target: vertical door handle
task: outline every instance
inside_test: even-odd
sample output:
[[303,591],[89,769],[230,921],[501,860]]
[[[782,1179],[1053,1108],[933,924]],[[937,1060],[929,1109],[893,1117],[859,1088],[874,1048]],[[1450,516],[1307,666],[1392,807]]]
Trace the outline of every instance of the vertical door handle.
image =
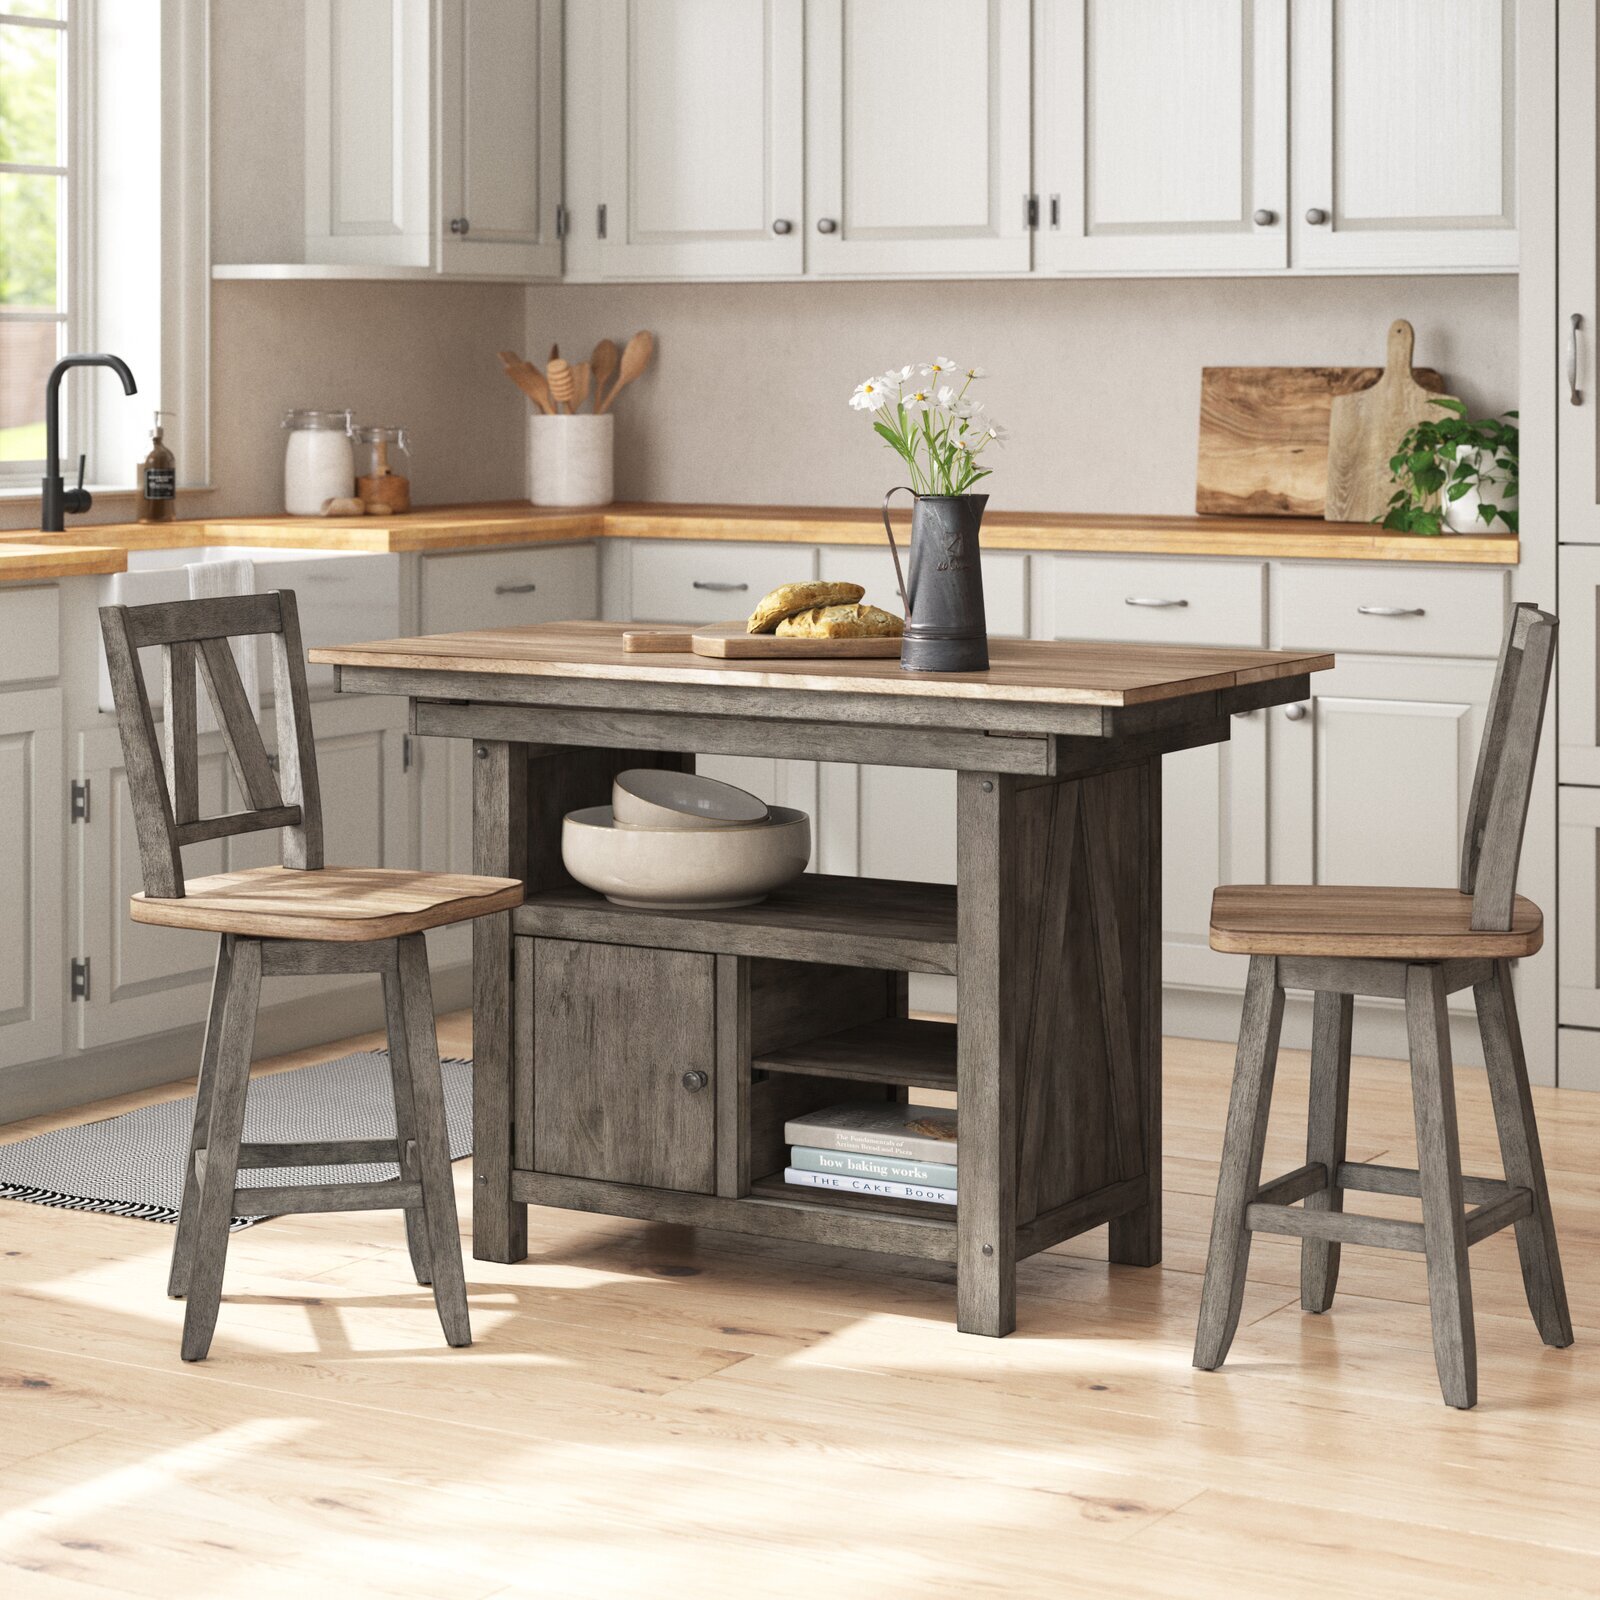
[[1572,405],[1579,406],[1583,403],[1582,392],[1578,382],[1579,334],[1584,321],[1579,313],[1573,313],[1570,318],[1569,337],[1567,356],[1567,377],[1569,388],[1569,400]]

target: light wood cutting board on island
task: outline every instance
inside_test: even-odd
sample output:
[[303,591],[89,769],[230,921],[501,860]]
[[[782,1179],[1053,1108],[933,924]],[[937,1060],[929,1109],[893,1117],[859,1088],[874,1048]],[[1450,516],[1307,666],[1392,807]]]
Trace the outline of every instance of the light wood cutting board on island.
[[1325,517],[1328,521],[1371,522],[1383,517],[1395,492],[1389,465],[1405,432],[1418,423],[1447,416],[1413,370],[1414,329],[1408,321],[1398,318],[1389,328],[1386,366],[1376,385],[1364,391],[1335,399],[1329,425],[1328,478]]
[[854,659],[899,657],[902,641],[900,636],[836,638],[810,638],[781,636],[770,633],[750,634],[744,621],[689,628],[631,628],[623,634],[624,649],[630,653],[667,653],[691,651],[699,655],[720,659]]

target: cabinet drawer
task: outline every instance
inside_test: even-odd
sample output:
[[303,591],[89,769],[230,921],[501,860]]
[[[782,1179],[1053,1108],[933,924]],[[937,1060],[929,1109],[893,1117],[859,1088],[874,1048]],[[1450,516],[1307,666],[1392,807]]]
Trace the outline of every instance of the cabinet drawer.
[[1265,564],[1260,562],[1058,555],[1035,559],[1034,587],[1038,595],[1036,634],[1048,638],[1134,641],[1260,647],[1265,639]]
[[593,618],[598,606],[598,559],[593,545],[506,549],[424,557],[421,564],[421,628],[426,633],[518,626],[541,621]]
[[700,623],[733,620],[747,616],[766,593],[786,583],[810,580],[816,576],[817,550],[812,546],[662,541],[642,541],[634,547],[632,573],[632,610],[634,621]]
[[[985,550],[981,557],[987,627],[990,636],[1024,638],[1028,635],[1026,571],[1027,557],[1019,552]],[[903,609],[892,557],[886,543],[881,546],[824,546],[821,551],[818,575],[822,580],[860,583],[866,590],[866,601],[901,615]],[[902,544],[902,561],[907,555]]]
[[1499,654],[1505,621],[1508,575],[1501,570],[1420,570],[1410,563],[1330,565],[1284,564],[1278,570],[1274,639],[1279,646],[1368,653],[1438,655],[1493,659]]

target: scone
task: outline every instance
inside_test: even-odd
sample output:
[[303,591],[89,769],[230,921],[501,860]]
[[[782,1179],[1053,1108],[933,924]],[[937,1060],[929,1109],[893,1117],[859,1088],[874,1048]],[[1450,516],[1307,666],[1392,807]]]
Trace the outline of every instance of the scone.
[[860,601],[864,596],[864,587],[853,583],[809,581],[783,585],[767,594],[759,603],[747,622],[747,631],[751,634],[773,632],[784,618],[806,610]]
[[785,618],[776,628],[776,636],[815,639],[889,637],[902,635],[904,628],[902,619],[875,606],[853,603],[815,607]]

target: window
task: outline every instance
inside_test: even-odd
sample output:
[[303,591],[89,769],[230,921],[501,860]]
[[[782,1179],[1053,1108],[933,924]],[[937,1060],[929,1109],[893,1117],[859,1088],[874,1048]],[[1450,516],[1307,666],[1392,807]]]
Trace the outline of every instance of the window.
[[44,458],[43,392],[49,369],[65,350],[69,297],[67,219],[71,215],[68,125],[68,26],[65,0],[0,0],[0,480],[40,477]]

